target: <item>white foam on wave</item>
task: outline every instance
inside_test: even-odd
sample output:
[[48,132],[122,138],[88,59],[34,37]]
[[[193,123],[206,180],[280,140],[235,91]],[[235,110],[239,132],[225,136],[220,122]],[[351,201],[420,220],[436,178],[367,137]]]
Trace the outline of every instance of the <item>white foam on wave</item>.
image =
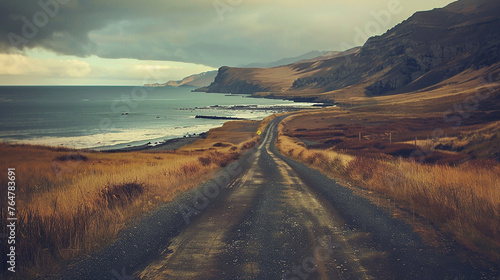
[[183,135],[205,132],[212,128],[221,126],[221,122],[220,124],[210,124],[182,127],[172,127],[157,129],[134,129],[105,133],[100,133],[84,136],[62,137],[42,137],[19,140],[7,141],[11,143],[56,146],[58,146],[81,149],[86,148],[92,148],[118,145],[141,141],[147,142],[147,141],[161,138],[165,140],[185,136]]

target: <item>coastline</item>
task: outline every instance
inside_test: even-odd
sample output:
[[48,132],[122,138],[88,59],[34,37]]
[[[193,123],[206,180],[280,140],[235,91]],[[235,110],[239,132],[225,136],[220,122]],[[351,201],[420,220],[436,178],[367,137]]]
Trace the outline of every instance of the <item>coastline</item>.
[[[145,144],[129,144],[125,147],[105,146],[86,149],[101,152],[111,153],[124,152],[130,152],[147,151],[151,152],[158,151],[174,151],[185,145],[191,144],[197,140],[206,138],[208,131],[197,134],[188,134],[182,137],[178,137],[164,140],[155,139],[141,141]],[[300,106],[266,106],[260,107],[253,105],[238,105],[222,106],[216,105],[203,107],[187,108],[180,110],[193,110],[216,109],[225,109],[243,111],[270,111],[270,115],[275,113],[291,112],[308,109],[317,109],[334,106],[333,104],[321,103],[313,103],[310,105]],[[209,116],[197,115],[196,117],[202,118],[217,119],[230,121],[247,120],[244,118],[237,118],[222,116]],[[265,97],[251,97],[254,98],[267,98]],[[219,127],[223,126],[225,122],[218,126]],[[122,146],[125,144],[121,144],[117,146]],[[297,103],[299,101],[293,101]]]
[[[237,120],[260,120],[272,114],[307,109],[320,108],[322,104],[301,103],[288,100],[262,97],[243,98],[234,99],[243,95],[231,95],[232,97],[219,97],[223,94],[207,94],[193,95],[184,90],[155,91],[136,108],[127,108],[127,106],[116,106],[115,111],[107,106],[109,99],[118,98],[127,87],[98,87],[90,89],[82,87],[50,87],[39,89],[43,94],[66,97],[61,104],[61,111],[55,114],[50,106],[34,115],[29,113],[21,106],[10,109],[20,113],[9,116],[13,120],[26,120],[26,124],[21,122],[18,128],[4,128],[1,140],[5,143],[56,147],[61,148],[101,151],[119,150],[124,151],[170,149],[176,149],[179,144],[172,144],[173,142],[184,143],[189,136],[206,132],[213,128],[222,126],[226,121]],[[27,91],[28,95],[18,100],[20,105],[24,99],[40,100],[40,107],[44,107],[44,99],[31,88],[25,89],[21,88],[16,89]],[[27,121],[35,122],[35,117],[42,117],[50,121],[41,128],[32,129]],[[83,114],[82,107],[93,107],[92,112]],[[113,126],[98,126],[98,121],[108,124],[112,122]],[[78,127],[73,127],[73,123],[79,123]],[[164,148],[149,147],[157,145]],[[68,117],[59,118],[61,114]],[[169,141],[176,138],[182,139]],[[102,99],[104,95],[108,99]],[[71,94],[76,95],[70,98]]]
[[[207,134],[210,129],[223,126],[227,121],[250,120],[258,116],[262,119],[275,113],[292,112],[307,109],[318,109],[332,105],[314,103],[310,104],[306,103],[298,103],[295,101],[292,106],[279,104],[275,105],[213,105],[200,107],[186,108],[182,108],[177,110],[201,111],[199,115],[195,115],[193,118],[221,120],[221,123],[210,128],[186,130],[183,136],[178,134],[172,138],[168,136],[160,137],[148,138],[141,140],[132,140],[116,144],[88,147],[74,147],[63,144],[56,144],[58,139],[51,139],[52,143],[30,143],[30,141],[8,141],[4,143],[19,144],[36,145],[56,147],[61,147],[78,150],[84,150],[109,153],[124,152],[151,151],[149,152],[160,151],[174,151],[185,145],[191,144],[197,140],[206,138]],[[237,111],[243,113],[242,117],[234,117],[223,113],[215,112],[210,115],[202,115],[206,110]],[[263,112],[268,113],[261,117]],[[264,97],[258,97],[264,99],[269,99]]]
[[89,149],[95,151],[108,153],[127,152],[150,151],[169,151],[176,150],[181,147],[185,145],[190,144],[200,139],[205,139],[208,132],[204,132],[199,134],[169,139],[158,143],[160,144],[151,145],[151,142],[145,144],[132,146],[121,148],[102,149],[96,150],[98,149]]
[[[227,97],[221,94],[191,93],[189,89],[177,88],[160,89],[148,92],[148,97],[138,102],[127,103],[122,100],[122,95],[131,92],[135,87],[119,86],[99,86],[93,87],[77,86],[49,87],[18,87],[5,89],[1,92],[2,98],[16,102],[2,102],[0,108],[5,112],[10,112],[3,121],[16,125],[2,126],[0,140],[6,143],[58,147],[73,149],[110,150],[127,148],[144,145],[149,142],[155,143],[186,135],[205,132],[212,128],[219,127],[229,118],[260,120],[273,113],[291,110],[288,106],[313,107],[283,100],[270,100],[266,98],[251,99]],[[22,104],[37,101],[37,112],[32,112]],[[32,123],[38,123],[41,119],[46,120],[39,126],[33,126]],[[196,115],[212,117],[216,118],[197,119]],[[57,104],[52,104],[50,100],[58,100]]]

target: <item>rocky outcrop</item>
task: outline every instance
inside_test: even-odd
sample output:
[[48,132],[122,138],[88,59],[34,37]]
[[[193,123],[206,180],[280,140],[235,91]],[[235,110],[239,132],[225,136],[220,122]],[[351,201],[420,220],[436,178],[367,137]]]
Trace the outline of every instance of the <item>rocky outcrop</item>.
[[[231,67],[223,66],[219,70],[217,75],[213,83],[207,88],[206,92],[219,93],[249,94],[257,92],[267,92],[268,88],[264,87],[249,79],[245,79],[248,76],[235,74],[234,72],[230,71]],[[240,68],[241,72],[249,72]],[[240,78],[243,77],[243,79]]]

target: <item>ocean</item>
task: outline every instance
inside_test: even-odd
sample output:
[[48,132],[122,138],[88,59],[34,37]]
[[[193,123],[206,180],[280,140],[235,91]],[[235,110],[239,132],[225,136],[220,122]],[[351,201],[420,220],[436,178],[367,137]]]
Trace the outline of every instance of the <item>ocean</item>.
[[0,88],[0,141],[11,143],[22,143],[79,148],[119,148],[131,145],[139,145],[151,142],[161,141],[207,131],[211,128],[220,126],[227,120],[202,119],[194,117],[198,115],[233,117],[257,120],[280,110],[284,107],[308,106],[312,104],[298,103],[291,101],[255,98],[244,95],[233,95],[191,92],[191,88],[176,88],[170,87],[156,88],[109,86],[20,86],[16,87],[4,86]]

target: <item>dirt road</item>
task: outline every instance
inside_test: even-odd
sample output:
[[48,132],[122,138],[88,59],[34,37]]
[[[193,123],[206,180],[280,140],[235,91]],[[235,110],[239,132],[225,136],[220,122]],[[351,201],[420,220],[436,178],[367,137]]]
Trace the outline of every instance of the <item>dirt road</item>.
[[277,133],[278,119],[271,123],[263,135],[263,141],[254,151],[226,170],[220,180],[216,180],[185,196],[146,218],[132,229],[124,231],[119,242],[104,252],[62,272],[61,276],[76,276],[80,279],[89,279],[98,275],[101,279],[302,279],[496,279],[498,272],[493,268],[480,267],[454,254],[452,250],[439,249],[425,244],[409,225],[393,217],[368,201],[316,171],[280,155],[273,144]]

